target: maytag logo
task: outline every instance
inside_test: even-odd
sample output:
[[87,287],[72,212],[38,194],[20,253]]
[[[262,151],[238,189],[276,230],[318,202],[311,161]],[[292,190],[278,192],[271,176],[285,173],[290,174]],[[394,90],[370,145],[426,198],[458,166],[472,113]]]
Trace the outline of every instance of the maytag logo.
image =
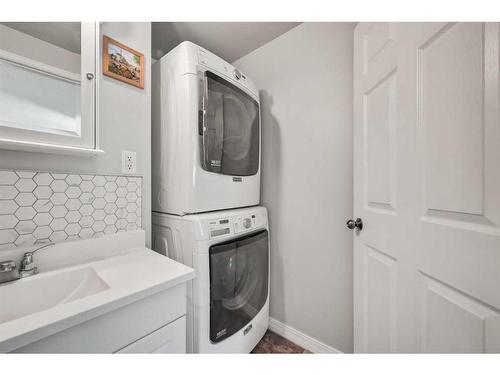
[[251,323],[248,327],[247,326],[243,332],[244,335],[247,335],[248,333],[252,328],[253,327]]
[[226,334],[227,333],[227,329],[225,327],[224,329],[218,332],[217,331],[216,338],[218,338]]
[[242,178],[240,177],[233,177],[233,182],[242,182]]

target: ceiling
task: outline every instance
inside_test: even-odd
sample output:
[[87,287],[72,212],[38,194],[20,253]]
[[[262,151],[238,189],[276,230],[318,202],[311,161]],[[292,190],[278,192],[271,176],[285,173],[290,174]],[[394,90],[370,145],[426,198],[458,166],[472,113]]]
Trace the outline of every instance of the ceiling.
[[75,53],[80,54],[81,48],[81,27],[79,22],[2,22],[1,24],[31,36]]
[[152,22],[152,57],[156,59],[160,58],[181,42],[187,40],[199,45],[229,62],[233,62],[243,56],[272,40],[296,26],[300,24],[295,22]]

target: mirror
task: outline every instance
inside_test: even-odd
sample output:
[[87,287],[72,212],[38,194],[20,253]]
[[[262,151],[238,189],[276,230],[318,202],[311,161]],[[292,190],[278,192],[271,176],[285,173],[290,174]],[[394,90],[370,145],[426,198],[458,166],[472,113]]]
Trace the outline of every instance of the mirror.
[[0,136],[7,139],[40,142],[51,144],[94,148],[94,112],[95,38],[95,28],[93,24],[73,22],[2,22],[0,26]]

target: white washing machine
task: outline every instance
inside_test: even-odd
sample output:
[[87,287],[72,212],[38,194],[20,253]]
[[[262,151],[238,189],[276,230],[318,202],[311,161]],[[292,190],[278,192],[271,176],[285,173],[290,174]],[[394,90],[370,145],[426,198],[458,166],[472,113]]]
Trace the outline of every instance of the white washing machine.
[[152,211],[181,215],[257,205],[260,200],[260,129],[260,110],[258,90],[247,76],[225,61],[206,50],[190,42],[183,42],[154,64],[152,70]]
[[196,269],[196,276],[188,288],[187,337],[188,352],[201,353],[249,353],[261,339],[268,328],[269,316],[269,242],[267,209],[259,206],[250,208],[182,216],[157,213],[153,213],[153,250]]

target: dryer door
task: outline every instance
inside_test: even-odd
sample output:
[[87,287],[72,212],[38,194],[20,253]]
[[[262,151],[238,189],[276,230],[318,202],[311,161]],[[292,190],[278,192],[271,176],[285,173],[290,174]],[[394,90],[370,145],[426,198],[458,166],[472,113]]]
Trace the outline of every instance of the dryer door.
[[200,112],[200,134],[202,141],[201,163],[204,169],[208,171],[227,175],[244,176],[254,175],[259,171],[260,133],[260,126],[259,103],[244,91],[212,72],[204,71],[204,82],[202,108]]
[[209,252],[210,264],[210,340],[214,343],[224,340],[244,327],[253,319],[262,308],[267,300],[268,292],[269,259],[268,236],[267,229],[252,234],[219,244],[211,246]]

